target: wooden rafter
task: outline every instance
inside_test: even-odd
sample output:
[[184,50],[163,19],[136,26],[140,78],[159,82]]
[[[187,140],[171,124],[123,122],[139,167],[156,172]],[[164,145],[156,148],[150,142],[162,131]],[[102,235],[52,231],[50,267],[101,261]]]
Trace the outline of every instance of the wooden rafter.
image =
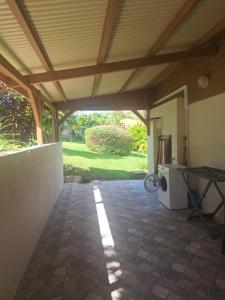
[[[21,8],[16,0],[7,0],[8,5],[15,17],[19,25],[23,31],[26,37],[30,43],[41,62],[46,71],[53,71],[53,67],[47,53],[40,40],[37,33],[33,30],[32,29],[29,20],[25,16]],[[62,87],[60,83],[56,81],[52,81],[59,94],[65,101],[67,100],[64,92]]]
[[225,18],[224,18],[214,26],[205,34],[191,47],[193,49],[201,46],[205,44],[210,41],[212,42],[221,37],[221,34],[224,35],[225,27]]
[[29,84],[33,84],[52,81],[88,76],[119,71],[136,68],[172,62],[180,61],[184,61],[195,58],[213,55],[217,54],[217,50],[216,46],[208,46],[208,47],[196,49],[192,51],[186,51],[176,52],[158,55],[147,57],[114,62],[98,65],[94,65],[76,68],[38,73],[33,74],[24,76],[28,80]]
[[[206,33],[195,43],[190,48],[190,50],[192,50],[203,45],[208,43],[210,41],[216,42],[214,40],[220,38],[221,34],[223,34],[225,29],[225,18],[224,18],[213,27]],[[145,88],[148,88],[157,84],[161,81],[168,77],[170,74],[177,70],[177,69],[182,65],[177,63],[175,64],[171,64],[168,66],[157,75],[147,84]]]
[[[108,0],[108,3],[105,18],[102,34],[99,50],[97,61],[97,65],[105,63],[104,62],[110,46],[114,21],[115,16],[116,14],[116,10],[118,6],[119,1],[117,0]],[[101,75],[97,75],[94,79],[93,89],[92,92],[92,96],[95,96],[95,94],[97,90],[100,83],[101,77]]]
[[[147,54],[147,56],[151,56],[156,54],[157,52],[163,48],[163,47],[168,41],[172,36],[177,29],[184,21],[190,14],[199,2],[199,0],[186,0],[185,2],[175,15],[162,33],[153,45],[152,45]],[[122,87],[120,91],[121,92],[123,92],[127,87],[131,81],[139,75],[141,74],[142,70],[141,71],[139,67],[138,69],[134,70]]]

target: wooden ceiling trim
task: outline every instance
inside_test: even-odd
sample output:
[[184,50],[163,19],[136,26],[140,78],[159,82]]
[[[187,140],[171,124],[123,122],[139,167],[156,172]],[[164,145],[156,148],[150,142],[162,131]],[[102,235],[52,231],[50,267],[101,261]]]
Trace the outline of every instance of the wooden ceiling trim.
[[[211,41],[215,42],[215,39],[219,39],[224,33],[225,29],[225,18],[224,18],[213,27],[205,34],[193,45],[190,48],[190,50],[199,47],[204,46],[202,45],[206,44]],[[161,81],[165,79],[171,74],[177,70],[181,65],[181,63],[175,63],[177,64],[172,64],[168,66],[163,70],[154,78],[147,84],[145,88],[149,88],[151,86],[155,86],[155,85],[160,83]]]
[[[195,7],[196,7],[199,2],[199,0],[186,0],[185,2],[175,15],[162,33],[153,45],[149,50],[147,54],[147,56],[151,56],[156,54],[159,50],[161,50],[171,37],[178,28],[191,13]],[[119,92],[123,92],[127,87],[136,77],[140,75],[142,71],[138,68],[133,72],[124,84]]]
[[125,70],[155,65],[166,63],[181,61],[184,61],[196,58],[213,55],[217,54],[217,47],[212,45],[207,47],[191,50],[193,51],[183,51],[151,56],[147,57],[122,61],[107,63],[99,65],[94,65],[76,68],[39,73],[23,76],[28,80],[29,84],[34,84],[52,81],[63,80],[68,79],[95,75],[99,74],[108,73]]
[[[108,0],[108,3],[105,18],[102,34],[99,50],[97,61],[97,65],[104,63],[106,57],[111,43],[112,34],[114,22],[119,1],[117,0]],[[92,97],[94,97],[99,86],[101,79],[101,75],[96,75],[94,79],[94,82],[92,92]]]
[[[16,0],[6,0],[11,11],[15,17],[19,25],[23,31],[27,39],[31,45],[41,62],[46,71],[53,71],[53,67],[46,51],[42,44],[40,39],[37,34],[32,28],[29,21],[25,16],[21,8]],[[53,83],[60,96],[65,100],[63,101],[67,101],[67,99],[62,87],[60,83],[56,81],[53,82]]]

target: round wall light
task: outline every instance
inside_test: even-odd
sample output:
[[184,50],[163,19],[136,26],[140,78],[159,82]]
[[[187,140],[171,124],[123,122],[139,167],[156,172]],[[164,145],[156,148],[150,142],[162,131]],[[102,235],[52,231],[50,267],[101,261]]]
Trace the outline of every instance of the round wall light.
[[198,79],[198,85],[200,88],[204,88],[208,87],[209,83],[209,76],[205,74],[206,75],[201,75]]

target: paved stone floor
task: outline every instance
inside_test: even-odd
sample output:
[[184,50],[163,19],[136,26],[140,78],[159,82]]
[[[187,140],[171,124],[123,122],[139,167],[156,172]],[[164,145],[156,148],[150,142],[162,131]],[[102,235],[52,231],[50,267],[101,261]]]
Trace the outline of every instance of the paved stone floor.
[[128,299],[132,300],[168,299],[173,300],[184,299],[225,299],[225,258],[220,252],[220,241],[210,241],[198,221],[186,222],[185,217],[188,211],[169,211],[158,203],[157,199],[144,191],[142,181],[118,181],[116,182],[97,182],[86,184],[66,184],[56,204],[25,273],[15,297],[16,300],[83,300]]

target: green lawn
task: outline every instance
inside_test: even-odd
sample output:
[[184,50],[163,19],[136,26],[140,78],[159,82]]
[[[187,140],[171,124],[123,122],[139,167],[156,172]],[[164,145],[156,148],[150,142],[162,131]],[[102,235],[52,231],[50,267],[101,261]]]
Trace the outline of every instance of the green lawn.
[[133,172],[140,170],[146,170],[147,164],[147,160],[146,155],[141,153],[133,152],[128,156],[114,156],[107,154],[98,154],[89,150],[86,145],[82,144],[67,142],[63,142],[64,165],[71,165],[76,168],[71,169],[71,167],[66,167],[65,175],[81,175],[85,178],[92,180],[96,179],[101,180],[131,179],[133,179]]

